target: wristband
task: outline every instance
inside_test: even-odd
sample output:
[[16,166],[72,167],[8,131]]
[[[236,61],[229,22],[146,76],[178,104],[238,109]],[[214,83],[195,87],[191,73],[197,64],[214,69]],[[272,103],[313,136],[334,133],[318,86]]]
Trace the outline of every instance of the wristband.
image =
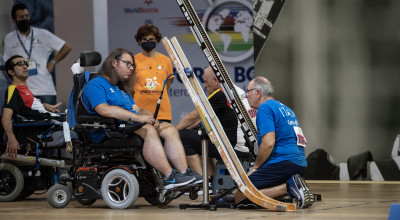
[[56,65],[57,62],[53,59],[52,58],[51,63],[54,65]]

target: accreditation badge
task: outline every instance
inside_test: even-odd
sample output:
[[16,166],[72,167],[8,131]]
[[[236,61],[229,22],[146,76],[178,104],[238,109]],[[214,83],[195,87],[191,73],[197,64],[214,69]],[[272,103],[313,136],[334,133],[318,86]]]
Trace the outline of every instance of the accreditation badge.
[[28,73],[29,71],[29,76],[37,75],[38,74],[36,61],[32,59],[31,59],[26,60],[29,62]]
[[306,147],[306,143],[307,143],[306,139],[303,133],[301,128],[296,126],[293,126],[297,139],[297,145],[302,147]]

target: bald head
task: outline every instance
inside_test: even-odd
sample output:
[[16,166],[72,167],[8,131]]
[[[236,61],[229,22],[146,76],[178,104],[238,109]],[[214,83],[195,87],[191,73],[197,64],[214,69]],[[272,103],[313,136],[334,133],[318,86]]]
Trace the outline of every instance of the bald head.
[[208,80],[214,79],[216,80],[217,79],[214,73],[215,72],[213,72],[211,67],[207,67],[204,72],[204,78],[210,79]]
[[215,91],[220,88],[220,85],[218,80],[213,71],[211,67],[207,67],[205,70],[203,77],[204,83],[204,85],[208,94],[209,95],[213,93]]

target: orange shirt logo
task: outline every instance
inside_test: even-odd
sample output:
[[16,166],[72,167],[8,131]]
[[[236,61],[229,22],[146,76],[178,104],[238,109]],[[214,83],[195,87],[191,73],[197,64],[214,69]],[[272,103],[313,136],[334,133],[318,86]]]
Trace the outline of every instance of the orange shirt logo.
[[149,78],[146,78],[146,83],[145,87],[150,90],[155,90],[159,84],[156,80],[157,80],[157,77],[153,77],[153,79]]

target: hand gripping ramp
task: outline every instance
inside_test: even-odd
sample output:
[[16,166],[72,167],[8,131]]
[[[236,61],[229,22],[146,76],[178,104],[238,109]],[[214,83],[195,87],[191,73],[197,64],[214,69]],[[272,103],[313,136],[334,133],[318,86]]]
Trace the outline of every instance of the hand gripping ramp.
[[231,145],[221,125],[199,83],[196,77],[193,73],[190,65],[176,38],[174,37],[170,40],[163,38],[162,41],[182,81],[188,92],[203,123],[207,133],[210,139],[217,148],[229,172],[233,179],[237,184],[239,190],[248,198],[253,202],[261,206],[274,211],[295,211],[296,207],[294,203],[285,203],[277,201],[266,196],[257,190],[248,178]]

